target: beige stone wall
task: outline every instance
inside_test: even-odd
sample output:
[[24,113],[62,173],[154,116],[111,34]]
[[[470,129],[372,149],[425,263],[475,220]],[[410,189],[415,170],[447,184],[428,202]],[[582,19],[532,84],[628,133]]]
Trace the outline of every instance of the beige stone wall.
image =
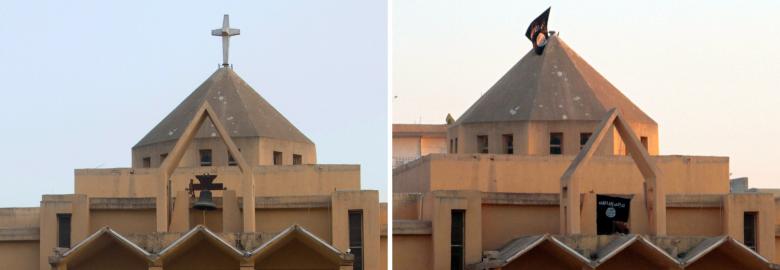
[[775,245],[775,254],[774,259],[772,262],[776,264],[780,263],[780,236],[775,236],[775,241],[774,239]]
[[[302,166],[254,166],[255,190],[256,196],[330,195],[333,190],[360,190],[360,176],[359,165],[304,165]],[[88,195],[90,197],[156,197],[156,183],[159,179],[158,168],[144,169],[116,168],[114,169],[79,169],[75,171],[75,193]],[[176,169],[172,177],[172,189],[176,191],[185,190],[195,175],[207,173],[219,175],[215,182],[224,184],[228,189],[241,190],[240,170],[236,167],[188,167]],[[213,196],[221,196],[222,191],[216,191]]]
[[506,244],[508,240],[517,238],[523,236],[548,233],[557,231],[559,228],[559,210],[558,206],[521,206],[499,205],[482,205],[482,245],[484,250],[497,250],[501,247]]
[[740,242],[744,242],[744,212],[755,212],[758,214],[757,219],[757,237],[758,253],[772,261],[774,261],[775,250],[774,239],[776,235],[775,228],[775,220],[774,197],[772,194],[760,193],[734,193],[724,196],[724,228],[725,234]]
[[39,207],[27,207],[25,208],[0,208],[0,228],[27,228],[38,227],[40,222]]
[[426,199],[431,205],[431,209],[429,217],[432,223],[433,265],[431,269],[450,269],[451,263],[450,259],[451,255],[450,249],[451,239],[452,210],[465,210],[465,247],[464,256],[466,265],[480,262],[482,255],[482,234],[481,193],[476,191],[469,191],[460,190],[456,191],[433,191]]
[[39,245],[38,241],[14,241],[10,242],[0,241],[0,269],[7,269],[30,270],[35,270],[39,269]]
[[433,247],[431,235],[393,235],[393,263],[394,269],[417,270],[426,270],[433,269]]
[[193,228],[198,225],[203,225],[205,226],[214,232],[224,232],[223,223],[223,218],[222,209],[218,209],[206,211],[190,208],[189,211],[190,223],[190,228]]
[[[514,155],[549,155],[549,139],[550,133],[563,133],[563,155],[576,155],[580,149],[580,133],[593,133],[599,122],[595,121],[524,121],[522,122],[476,123],[453,126],[449,128],[447,141],[458,137],[458,153],[477,153],[477,135],[488,135],[489,154],[504,154],[502,135],[509,134],[513,135]],[[638,137],[648,137],[648,152],[652,155],[659,155],[658,132],[657,125],[637,123],[629,123]],[[613,143],[603,143],[597,151],[597,155],[625,155],[626,151],[622,141],[612,127],[612,131],[607,136],[604,141]]]
[[[237,137],[232,139],[250,165],[273,165],[273,152],[278,151],[283,153],[283,165],[292,165],[293,161],[293,154],[300,154],[303,159],[303,164],[316,164],[316,148],[314,144],[260,137]],[[213,166],[228,166],[228,152],[227,147],[218,136],[211,138],[197,138],[188,146],[182,159],[178,165],[182,167],[195,167],[200,166],[199,149],[208,149],[212,150],[212,158]],[[142,168],[143,164],[142,160],[146,157],[151,158],[151,167],[159,167],[162,162],[161,155],[169,153],[173,148],[177,141],[170,141],[134,148],[132,151],[132,168]]]
[[[723,235],[723,221],[725,213],[723,208],[667,208],[667,235],[674,236],[716,236]],[[706,223],[706,227],[701,225]]]
[[[180,167],[195,167],[200,166],[199,149],[211,149],[213,166],[228,166],[228,152],[226,146],[218,136],[213,138],[197,138],[188,146],[179,164]],[[143,164],[142,159],[146,157],[151,158],[151,167],[159,167],[162,162],[161,155],[169,153],[173,148],[176,142],[175,140],[134,148],[132,151],[132,168],[142,168]],[[260,165],[258,158],[258,149],[259,138],[232,138],[237,147],[241,150],[242,154],[249,164]]]
[[418,193],[393,193],[393,211],[392,215],[394,220],[417,220],[421,219],[422,203],[422,194]]
[[348,214],[350,210],[360,210],[363,214],[364,269],[380,269],[380,210],[378,196],[378,192],[371,190],[364,190],[362,191],[339,191],[333,192],[331,196],[332,222],[332,245],[338,249],[343,251],[348,249],[349,245],[348,218]]
[[316,164],[316,149],[314,144],[303,143],[291,141],[266,138],[261,138],[259,141],[258,157],[259,165],[273,165],[273,151],[283,152],[283,165],[293,165],[293,154],[297,154],[302,155],[303,160],[303,164]]
[[77,194],[70,195],[44,195],[40,207],[40,219],[39,258],[37,261],[40,269],[49,269],[48,258],[57,244],[57,214],[68,213],[72,214],[71,221],[71,244],[78,243],[88,236],[90,227],[89,200],[85,195]]
[[388,236],[384,235],[380,237],[380,249],[379,268],[380,270],[384,270],[388,269],[388,248],[387,237]]
[[294,224],[300,225],[320,238],[330,243],[332,239],[331,228],[331,214],[330,209],[324,208],[304,208],[302,209],[256,209],[256,227],[258,232],[275,233],[280,232]]
[[[430,190],[478,190],[486,192],[558,193],[560,178],[575,156],[465,155],[446,155],[440,154],[426,156],[422,160],[394,170],[393,183],[394,192],[424,192]],[[669,156],[657,156],[652,158],[664,176],[663,180],[667,194],[689,193],[704,194],[724,194],[729,192],[728,158],[719,157]],[[580,188],[584,191],[595,190],[601,193],[624,194],[643,194],[643,178],[630,156],[595,156],[580,172],[584,179]]]
[[156,231],[155,222],[155,212],[152,208],[147,210],[90,210],[90,228],[89,235],[97,231],[103,227],[107,226],[123,235],[126,235],[136,233],[150,233]]

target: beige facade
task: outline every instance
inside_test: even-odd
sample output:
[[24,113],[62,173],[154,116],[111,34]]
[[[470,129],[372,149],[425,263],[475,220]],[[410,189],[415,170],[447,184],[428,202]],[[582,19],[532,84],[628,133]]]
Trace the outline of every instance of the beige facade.
[[[360,165],[339,165],[317,164],[315,145],[266,102],[228,67],[221,67],[132,149],[133,163],[131,168],[75,169],[74,194],[44,195],[38,208],[0,208],[0,269],[343,269],[387,269],[387,209],[385,204],[380,204],[377,191],[360,189]],[[205,197],[199,191],[190,192],[194,178],[201,175],[217,175],[214,181],[224,188],[212,190],[214,210],[199,210],[193,206]]]
[[[658,125],[565,44],[557,35],[553,35],[540,55],[531,51],[447,129],[447,153],[432,153],[393,169],[393,260],[395,269],[773,269],[780,258],[776,228],[780,228],[780,202],[773,193],[756,190],[748,192],[731,192],[728,157],[659,155]],[[623,232],[599,233],[597,195],[606,195],[628,200],[629,211]]]

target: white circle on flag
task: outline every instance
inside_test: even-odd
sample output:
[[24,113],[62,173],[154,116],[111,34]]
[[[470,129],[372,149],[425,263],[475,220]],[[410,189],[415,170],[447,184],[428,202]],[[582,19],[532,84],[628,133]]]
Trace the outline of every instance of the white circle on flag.
[[606,212],[606,216],[610,218],[614,218],[616,215],[616,210],[612,207],[608,207],[610,208],[607,208]]

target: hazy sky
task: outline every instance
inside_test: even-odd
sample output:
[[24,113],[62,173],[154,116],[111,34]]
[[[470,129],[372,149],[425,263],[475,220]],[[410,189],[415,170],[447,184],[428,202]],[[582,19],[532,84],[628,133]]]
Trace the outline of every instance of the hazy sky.
[[241,35],[231,39],[230,59],[237,73],[316,144],[319,164],[361,164],[362,188],[380,190],[382,202],[387,199],[387,5],[386,1],[330,1],[157,1],[16,1],[4,3],[0,11],[0,76],[3,105],[0,109],[1,130],[0,181],[4,191],[0,197],[0,207],[38,205],[42,194],[65,194],[73,192],[73,169],[78,168],[130,167],[131,147],[137,142],[213,72],[221,61],[221,40],[210,35],[210,30],[221,27],[223,13],[230,13],[232,27],[241,28]]
[[560,37],[659,124],[661,154],[730,156],[731,177],[748,176],[752,187],[780,187],[780,123],[780,13],[780,1],[664,1],[535,1],[496,0],[492,1],[432,0],[395,0],[393,11],[393,95],[398,96],[393,102],[393,121],[397,123],[443,123],[447,112],[457,118],[532,47],[524,35],[527,25],[546,8],[552,6],[548,29],[560,31]]

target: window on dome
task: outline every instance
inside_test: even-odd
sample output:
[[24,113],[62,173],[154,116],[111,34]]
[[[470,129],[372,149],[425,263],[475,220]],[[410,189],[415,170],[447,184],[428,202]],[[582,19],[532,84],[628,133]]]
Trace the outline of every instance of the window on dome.
[[561,155],[563,152],[563,133],[550,133],[550,154],[553,155]]
[[580,133],[580,149],[583,149],[585,145],[586,145],[592,134],[593,133]]
[[282,165],[283,163],[283,157],[282,152],[274,151],[273,152],[273,164],[276,165]]
[[212,166],[212,153],[211,149],[201,149],[200,151],[199,149],[200,161],[200,166]]
[[504,154],[512,154],[514,153],[513,144],[513,134],[506,134],[502,135],[503,142]]
[[489,152],[488,143],[488,136],[486,135],[478,135],[477,138],[477,147],[478,153],[487,153]]

